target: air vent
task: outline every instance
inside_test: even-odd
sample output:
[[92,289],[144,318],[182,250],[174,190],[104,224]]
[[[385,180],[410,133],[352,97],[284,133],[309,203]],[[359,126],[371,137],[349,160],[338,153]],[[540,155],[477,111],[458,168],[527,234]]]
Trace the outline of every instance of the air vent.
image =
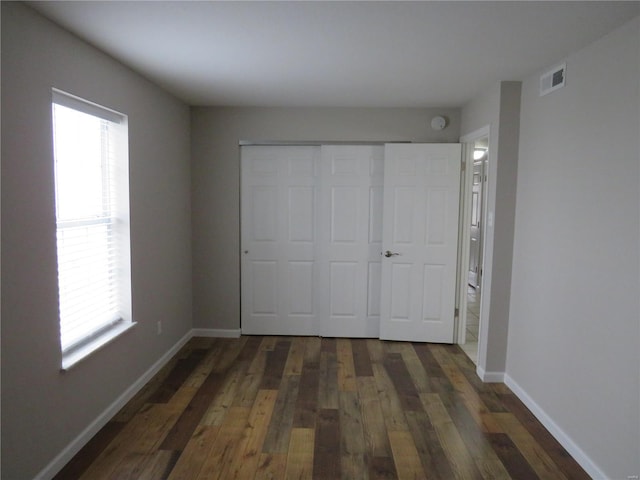
[[540,96],[543,96],[564,86],[566,81],[566,64],[562,64],[555,67],[551,70],[541,76],[540,81]]

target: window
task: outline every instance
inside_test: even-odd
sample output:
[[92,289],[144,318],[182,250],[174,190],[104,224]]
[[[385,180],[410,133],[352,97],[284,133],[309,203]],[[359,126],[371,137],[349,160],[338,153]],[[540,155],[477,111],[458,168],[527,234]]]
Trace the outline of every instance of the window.
[[131,311],[129,224],[127,116],[55,90],[52,100],[56,215],[60,337],[62,356],[62,368],[66,369],[132,326]]

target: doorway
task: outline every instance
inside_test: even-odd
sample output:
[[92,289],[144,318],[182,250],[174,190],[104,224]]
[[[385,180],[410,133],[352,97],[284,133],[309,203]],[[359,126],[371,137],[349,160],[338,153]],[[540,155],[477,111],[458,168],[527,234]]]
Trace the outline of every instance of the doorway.
[[465,301],[461,303],[461,328],[460,343],[462,348],[472,361],[477,364],[478,360],[478,343],[481,320],[481,313],[484,246],[484,230],[488,173],[489,143],[489,138],[487,134],[468,143],[469,152],[467,159],[467,167],[470,171],[469,180],[466,185],[470,193],[464,197],[467,203],[466,208],[469,213],[465,217],[467,235],[463,236],[464,248],[467,254],[468,266],[462,280],[462,288],[466,293]]

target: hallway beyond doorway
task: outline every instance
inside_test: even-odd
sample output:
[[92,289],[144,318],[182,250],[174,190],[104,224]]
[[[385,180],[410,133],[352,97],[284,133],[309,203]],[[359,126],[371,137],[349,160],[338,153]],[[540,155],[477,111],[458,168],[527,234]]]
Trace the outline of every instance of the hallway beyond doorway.
[[473,362],[477,365],[478,342],[480,303],[480,292],[476,293],[476,289],[468,285],[467,297],[466,343],[460,346],[461,348]]

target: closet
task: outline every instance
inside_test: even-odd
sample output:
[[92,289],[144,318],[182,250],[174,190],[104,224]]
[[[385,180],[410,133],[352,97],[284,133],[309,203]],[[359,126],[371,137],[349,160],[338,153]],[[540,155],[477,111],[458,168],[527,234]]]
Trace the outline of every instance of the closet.
[[282,335],[315,335],[335,337],[359,337],[453,343],[454,328],[461,152],[460,144],[388,144],[384,145],[241,146],[241,326],[243,334]]

